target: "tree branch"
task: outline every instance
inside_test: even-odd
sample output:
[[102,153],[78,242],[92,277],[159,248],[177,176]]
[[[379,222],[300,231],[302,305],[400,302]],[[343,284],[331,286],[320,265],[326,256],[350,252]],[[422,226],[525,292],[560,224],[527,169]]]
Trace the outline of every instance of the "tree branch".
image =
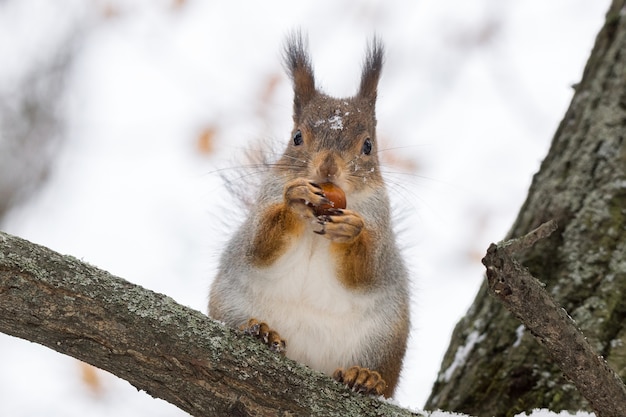
[[552,221],[543,224],[523,237],[498,244],[491,244],[482,262],[486,266],[488,283],[492,295],[503,303],[507,309],[520,319],[525,326],[548,352],[551,357],[560,367],[563,372],[576,386],[581,393],[590,403],[598,417],[626,416],[626,388],[621,380],[608,365],[604,358],[595,352],[566,311],[557,304],[544,288],[542,284],[515,260],[513,256],[519,251],[531,247],[539,240],[548,236],[556,229],[556,223]]
[[414,416],[418,415],[377,399],[352,393],[326,376],[271,352],[259,343],[213,321],[199,312],[180,305],[170,298],[130,283],[69,256],[65,256],[16,237],[0,232],[0,331],[18,337],[38,343],[106,370],[126,380],[139,389],[170,402],[194,416],[292,416],[301,415],[338,416]]

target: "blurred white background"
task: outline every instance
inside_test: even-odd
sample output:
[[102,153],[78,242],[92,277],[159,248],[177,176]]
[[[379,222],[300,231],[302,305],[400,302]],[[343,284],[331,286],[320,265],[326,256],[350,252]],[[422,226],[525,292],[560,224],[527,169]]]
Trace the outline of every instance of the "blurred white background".
[[[285,145],[291,128],[291,86],[282,69],[281,50],[285,34],[298,27],[308,34],[317,79],[325,92],[339,97],[356,93],[366,40],[375,33],[383,37],[388,54],[379,89],[378,123],[387,180],[398,219],[402,242],[414,276],[413,331],[397,401],[404,406],[422,407],[434,382],[453,327],[469,306],[482,280],[481,258],[489,243],[503,238],[512,223],[573,93],[571,86],[578,81],[610,1],[560,0],[442,0],[221,2],[193,0],[128,1],[100,0],[1,0],[0,13],[0,226],[3,230],[79,258],[150,289],[169,295],[184,305],[206,312],[209,288],[221,247],[243,215],[223,188],[220,171],[244,164],[244,150],[263,148],[263,138]],[[0,334],[0,416],[163,416],[186,415],[175,407],[137,391],[126,382],[40,346]]]

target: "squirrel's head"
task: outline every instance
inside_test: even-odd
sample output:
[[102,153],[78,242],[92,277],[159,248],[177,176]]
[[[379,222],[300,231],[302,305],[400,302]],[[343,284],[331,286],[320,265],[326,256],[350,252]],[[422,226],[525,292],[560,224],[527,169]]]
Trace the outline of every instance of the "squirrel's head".
[[291,168],[298,168],[298,175],[307,177],[317,182],[334,182],[349,193],[379,186],[382,182],[377,153],[375,105],[376,105],[377,89],[383,62],[383,46],[378,38],[374,38],[368,47],[363,66],[359,90],[355,96],[346,98],[336,98],[326,95],[317,88],[306,43],[298,32],[297,33],[288,38],[285,50],[285,65],[293,83],[294,94],[293,117],[294,125],[290,141],[283,157],[283,162]]

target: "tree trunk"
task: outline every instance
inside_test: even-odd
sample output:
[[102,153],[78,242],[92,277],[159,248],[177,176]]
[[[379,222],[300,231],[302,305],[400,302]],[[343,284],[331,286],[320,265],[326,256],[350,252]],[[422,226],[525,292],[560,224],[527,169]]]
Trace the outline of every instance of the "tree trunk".
[[[607,15],[570,106],[554,137],[550,150],[534,178],[527,199],[507,237],[522,236],[548,219],[555,219],[560,227],[550,238],[525,251],[518,259],[536,277],[543,281],[551,294],[571,315],[598,353],[604,357],[622,379],[626,378],[626,228],[626,73],[626,1],[614,0]],[[490,297],[485,282],[467,314],[456,326],[438,377],[426,407],[457,411],[479,416],[510,416],[537,408],[548,408],[555,411],[590,409],[589,405],[528,331],[496,300]]]
[[272,352],[254,339],[220,325],[199,312],[179,305],[170,298],[127,282],[69,256],[63,256],[48,249],[0,232],[0,332],[33,341],[111,372],[151,395],[165,400],[195,416],[382,416],[416,416],[420,415],[374,398],[353,393],[328,377]]

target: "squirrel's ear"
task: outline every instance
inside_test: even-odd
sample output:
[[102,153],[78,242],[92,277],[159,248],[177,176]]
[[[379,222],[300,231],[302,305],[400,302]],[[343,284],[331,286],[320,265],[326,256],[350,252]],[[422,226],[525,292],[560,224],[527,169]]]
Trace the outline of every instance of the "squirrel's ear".
[[369,100],[372,106],[375,104],[377,93],[377,88],[381,73],[384,57],[384,47],[381,41],[378,37],[374,37],[367,49],[366,55],[363,66],[361,82],[358,96]]
[[287,38],[285,49],[285,66],[293,82],[294,94],[294,108],[295,116],[298,117],[302,109],[314,96],[316,93],[314,76],[308,52],[307,43],[303,38],[300,32],[297,31]]

